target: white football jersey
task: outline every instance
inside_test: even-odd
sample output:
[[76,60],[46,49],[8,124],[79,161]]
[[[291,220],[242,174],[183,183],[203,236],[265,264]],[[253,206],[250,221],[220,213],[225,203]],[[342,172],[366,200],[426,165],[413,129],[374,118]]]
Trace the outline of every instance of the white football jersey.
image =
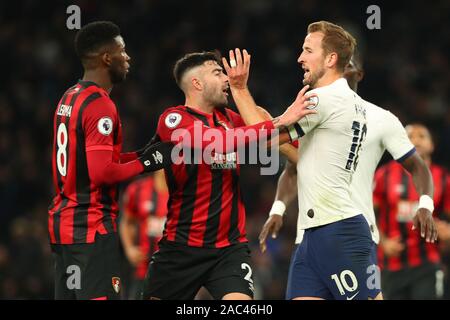
[[350,195],[350,185],[354,171],[357,166],[360,149],[367,131],[366,120],[366,102],[351,90],[344,78],[341,78],[329,85],[312,90],[311,93],[316,93],[318,97],[315,107],[317,114],[308,115],[300,120],[296,125],[297,132],[302,136],[299,145],[299,159],[297,165],[297,179],[299,212],[298,229],[306,229],[331,223],[362,214],[362,209],[355,206]]
[[358,166],[356,171],[353,176],[351,186],[351,197],[357,207],[362,209],[363,213],[371,228],[372,238],[374,242],[379,243],[379,233],[376,224],[376,219],[373,207],[373,178],[378,164],[383,155],[386,150],[390,153],[395,160],[400,161],[407,158],[415,152],[415,148],[409,139],[403,126],[396,116],[390,112],[379,107],[371,103],[367,102],[367,121],[369,129],[360,154]]
[[[396,161],[401,161],[409,157],[415,150],[414,146],[409,139],[403,126],[396,116],[390,112],[366,101],[366,111],[368,131],[362,147],[363,151],[359,155],[359,159],[357,169],[352,178],[352,182],[350,186],[351,198],[357,208],[361,208],[365,217],[369,224],[371,229],[372,238],[375,243],[379,244],[379,232],[376,223],[376,219],[373,207],[373,177],[377,166],[386,149]],[[298,230],[296,241],[297,244],[302,241],[304,230]]]

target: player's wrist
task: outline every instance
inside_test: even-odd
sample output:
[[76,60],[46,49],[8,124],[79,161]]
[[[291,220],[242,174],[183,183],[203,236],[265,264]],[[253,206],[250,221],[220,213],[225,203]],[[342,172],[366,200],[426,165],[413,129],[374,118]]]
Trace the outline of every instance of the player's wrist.
[[269,213],[269,216],[275,215],[279,215],[282,216],[285,214],[286,210],[286,206],[284,202],[280,200],[276,200],[273,204],[271,209]]
[[237,93],[249,93],[248,87],[246,83],[244,84],[230,84],[230,90]]
[[422,209],[420,208],[427,209],[432,214],[434,210],[434,202],[432,198],[428,195],[422,195],[419,200],[419,202],[418,209]]
[[300,137],[300,136],[297,131],[294,125],[291,125],[287,127],[287,129],[290,139],[291,142],[293,142],[299,139]]

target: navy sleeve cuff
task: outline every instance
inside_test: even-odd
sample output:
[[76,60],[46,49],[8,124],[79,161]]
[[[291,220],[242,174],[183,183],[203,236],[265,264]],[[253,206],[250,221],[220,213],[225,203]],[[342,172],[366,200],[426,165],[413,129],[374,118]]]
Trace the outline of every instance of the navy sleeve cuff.
[[414,146],[411,150],[404,155],[398,159],[396,161],[400,163],[404,161],[416,152],[416,148]]

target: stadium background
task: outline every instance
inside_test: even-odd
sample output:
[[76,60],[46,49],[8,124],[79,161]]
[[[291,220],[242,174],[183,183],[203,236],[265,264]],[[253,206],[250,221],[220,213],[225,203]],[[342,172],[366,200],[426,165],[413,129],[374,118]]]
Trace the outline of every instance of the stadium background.
[[[75,31],[66,29],[66,7],[72,3],[80,6],[82,24],[95,20],[112,20],[120,26],[131,58],[131,71],[126,82],[114,88],[112,95],[122,117],[124,133],[124,150],[132,150],[145,144],[154,133],[158,115],[168,106],[180,104],[184,101],[172,78],[171,72],[174,61],[185,53],[202,50],[218,49],[223,53],[234,47],[247,48],[252,55],[250,88],[257,102],[275,114],[280,114],[293,98],[300,87],[302,72],[296,62],[308,23],[323,19],[342,24],[357,37],[364,60],[366,75],[358,91],[365,98],[392,111],[405,124],[412,121],[424,122],[432,130],[437,145],[434,161],[448,167],[450,163],[450,137],[449,76],[450,28],[445,23],[449,21],[450,4],[447,0],[427,1],[393,1],[387,2],[294,0],[272,1],[268,0],[188,1],[163,0],[141,1],[19,1],[0,2],[0,140],[0,299],[51,299],[53,295],[53,265],[47,235],[47,207],[52,196],[51,175],[51,125],[55,105],[63,92],[83,75],[73,47]],[[253,250],[255,280],[259,298],[283,299],[287,273],[295,232],[296,216],[295,207],[289,208],[283,231],[277,242],[269,242],[269,254],[261,255],[257,245],[257,236],[270,208],[275,192],[276,176],[261,177],[256,166],[244,169],[242,182],[248,213],[247,229]],[[366,7],[377,3],[381,9],[381,30],[368,30]]]

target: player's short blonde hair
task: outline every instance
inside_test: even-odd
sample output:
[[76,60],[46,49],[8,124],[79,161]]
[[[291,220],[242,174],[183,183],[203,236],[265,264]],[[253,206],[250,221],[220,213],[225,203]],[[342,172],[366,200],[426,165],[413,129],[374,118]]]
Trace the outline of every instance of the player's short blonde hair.
[[309,33],[318,32],[324,33],[324,37],[322,40],[322,47],[325,54],[328,54],[334,52],[338,55],[337,63],[337,67],[338,71],[343,72],[346,66],[350,61],[355,49],[356,45],[356,41],[354,37],[348,32],[340,26],[327,21],[320,21],[309,24],[307,32]]

